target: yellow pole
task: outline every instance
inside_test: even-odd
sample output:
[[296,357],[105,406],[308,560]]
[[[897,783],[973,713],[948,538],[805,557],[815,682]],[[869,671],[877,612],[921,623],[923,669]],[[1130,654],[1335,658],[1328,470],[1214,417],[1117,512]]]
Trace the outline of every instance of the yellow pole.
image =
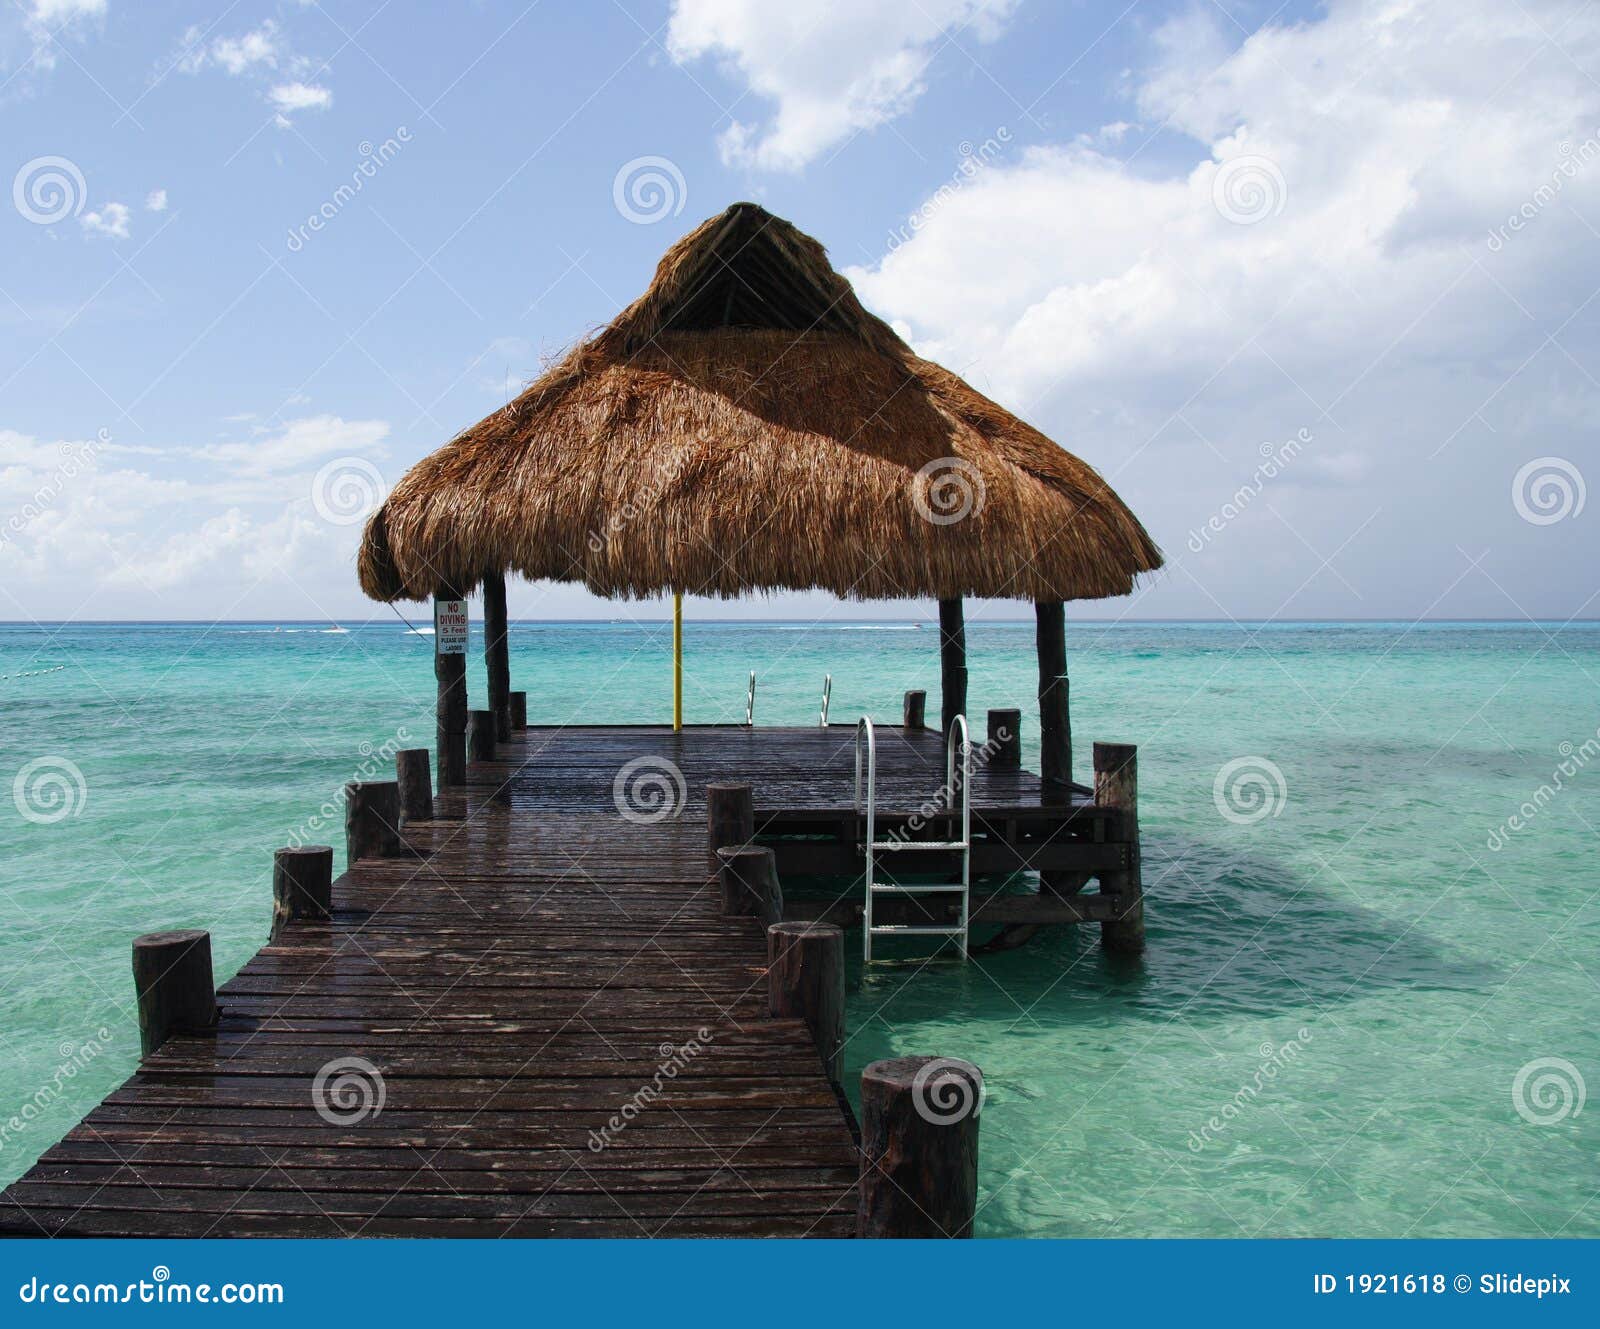
[[681,593],[674,593],[673,602],[673,727],[676,732],[683,728],[682,651],[683,614]]

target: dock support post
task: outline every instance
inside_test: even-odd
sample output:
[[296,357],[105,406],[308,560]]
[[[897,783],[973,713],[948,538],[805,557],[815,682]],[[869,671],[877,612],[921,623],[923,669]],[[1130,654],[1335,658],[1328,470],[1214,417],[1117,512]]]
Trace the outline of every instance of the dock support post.
[[778,922],[767,928],[768,1006],[771,1016],[803,1019],[811,1030],[830,1083],[839,1084],[840,1059],[844,1038],[844,980],[843,931],[835,925],[806,922]]
[[205,930],[178,930],[149,933],[135,939],[132,946],[132,964],[137,1000],[142,1056],[152,1055],[173,1033],[200,1033],[215,1030],[218,1015],[213,977],[210,936]]
[[347,865],[365,858],[398,856],[401,852],[399,787],[396,781],[364,781],[346,783],[345,796]]
[[976,1066],[962,1060],[913,1056],[873,1062],[863,1072],[861,1090],[862,1132],[857,1235],[863,1238],[971,1238],[977,1195],[978,1126],[983,1094],[983,1076]]
[[968,672],[967,674],[963,605],[960,597],[939,600],[941,674],[942,734],[947,735],[956,715],[966,715]]
[[1064,603],[1060,601],[1036,602],[1036,647],[1039,675],[1038,695],[1041,731],[1041,777],[1047,785],[1067,786],[1071,779],[1071,739],[1065,635]]
[[724,848],[748,846],[754,838],[753,788],[749,783],[713,783],[707,785],[708,871],[719,872],[721,867],[718,851]]
[[277,849],[274,854],[272,882],[274,906],[270,940],[276,942],[283,928],[292,921],[303,920],[325,921],[330,917],[333,851],[330,846],[309,845]]
[[466,744],[468,762],[486,762],[495,760],[496,720],[493,712],[486,710],[472,710],[467,713]]
[[510,737],[511,730],[509,654],[508,650],[506,581],[502,571],[484,574],[482,585],[488,708],[493,715],[496,739],[503,742]]
[[416,821],[427,821],[433,819],[433,800],[428,751],[424,749],[406,749],[396,752],[396,766],[401,826]]
[[1102,923],[1101,944],[1110,951],[1135,954],[1145,950],[1145,935],[1137,787],[1136,745],[1095,742],[1093,750],[1095,799],[1097,804],[1122,810],[1116,837],[1126,845],[1128,866],[1121,871],[1100,873],[1100,891],[1114,896],[1118,903],[1118,918]]
[[1022,714],[1019,708],[991,709],[987,712],[987,746],[989,753],[987,767],[991,770],[1021,770],[1021,726]]
[[782,895],[776,871],[774,851],[769,848],[748,846],[724,848],[717,851],[720,862],[719,876],[722,900],[722,912],[725,916],[754,917],[769,925],[782,921]]
[[926,690],[908,690],[904,693],[903,706],[903,729],[907,731],[919,731],[925,728]]
[[527,693],[523,691],[514,691],[509,694],[511,724],[513,731],[525,730],[527,726]]
[[[435,671],[437,683],[436,722],[437,765],[440,789],[465,783],[466,754],[465,735],[467,715],[466,656],[461,654],[445,654],[438,651],[439,639],[435,636]],[[439,601],[459,599],[452,587],[442,587],[435,598],[436,623]]]

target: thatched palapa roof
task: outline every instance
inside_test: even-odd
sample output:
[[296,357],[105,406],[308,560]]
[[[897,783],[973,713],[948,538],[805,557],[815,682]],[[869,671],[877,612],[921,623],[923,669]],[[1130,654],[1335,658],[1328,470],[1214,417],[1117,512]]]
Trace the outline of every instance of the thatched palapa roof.
[[755,590],[818,589],[853,598],[982,596],[1061,601],[1123,594],[1162,558],[1140,523],[1095,471],[946,370],[915,355],[887,324],[867,311],[816,241],[753,204],[740,203],[699,226],[667,251],[647,292],[513,400],[411,468],[369,521],[358,560],[362,588],[376,600],[423,599],[448,586],[465,595],[490,570],[580,583],[605,596],[648,596],[668,591],[733,596]]

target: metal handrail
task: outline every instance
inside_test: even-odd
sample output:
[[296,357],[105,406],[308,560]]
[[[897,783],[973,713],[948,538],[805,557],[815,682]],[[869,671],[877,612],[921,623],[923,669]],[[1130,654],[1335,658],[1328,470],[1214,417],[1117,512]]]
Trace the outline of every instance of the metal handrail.
[[870,963],[872,952],[872,915],[875,856],[872,846],[875,842],[875,797],[876,789],[875,732],[870,718],[862,716],[856,728],[855,751],[855,810],[860,815],[863,811],[862,796],[863,774],[863,737],[865,741],[865,771],[866,793],[864,829],[865,881],[865,896],[863,926],[863,960]]
[[831,673],[825,675],[819,722],[819,727],[826,727],[828,723],[828,715],[832,681]]
[[753,727],[753,720],[757,681],[756,671],[752,670],[749,675],[745,723],[746,727]]

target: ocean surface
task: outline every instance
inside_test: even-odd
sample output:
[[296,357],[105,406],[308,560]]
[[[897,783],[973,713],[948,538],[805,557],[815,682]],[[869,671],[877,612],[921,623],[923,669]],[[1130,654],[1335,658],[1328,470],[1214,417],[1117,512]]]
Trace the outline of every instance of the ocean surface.
[[[978,1232],[992,1236],[1600,1236],[1600,1106],[1581,1107],[1589,1084],[1600,1089],[1600,742],[1600,624],[1161,624],[1068,622],[1076,776],[1085,779],[1094,738],[1138,743],[1150,945],[1141,963],[1108,959],[1093,929],[1047,931],[1019,950],[968,963],[878,968],[865,977],[851,955],[847,1082],[876,1057],[920,1051],[971,1058],[986,1071]],[[431,640],[396,623],[0,626],[0,1182],[14,1178],[136,1065],[128,941],[148,929],[201,925],[213,930],[219,982],[265,941],[271,851],[291,837],[341,839],[323,804],[344,780],[388,770],[384,746],[431,746]],[[897,718],[904,688],[938,689],[936,632],[905,624],[689,623],[685,648],[688,719],[742,721],[748,670],[759,671],[758,724],[815,723],[825,672],[833,675],[832,719]],[[670,715],[668,624],[515,624],[511,668],[535,722],[662,721]],[[970,710],[1020,704],[1036,750],[1032,623],[969,624]],[[475,705],[484,694],[477,656],[469,676]]]

